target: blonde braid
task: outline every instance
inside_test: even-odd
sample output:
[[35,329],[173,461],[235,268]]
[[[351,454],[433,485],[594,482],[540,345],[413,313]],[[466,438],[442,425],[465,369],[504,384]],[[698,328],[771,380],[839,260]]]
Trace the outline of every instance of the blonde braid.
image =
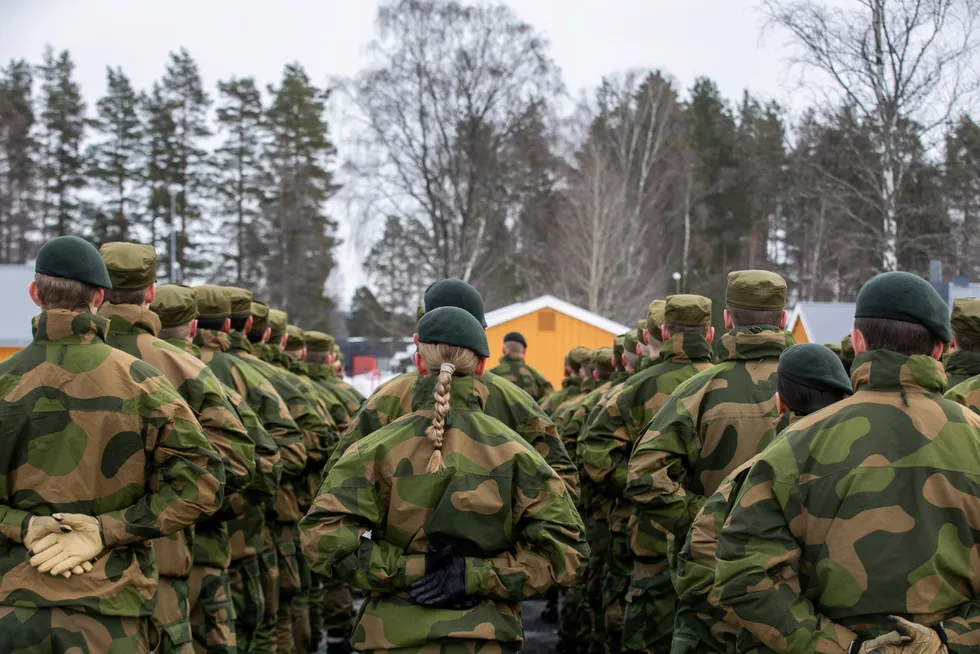
[[449,402],[452,378],[456,368],[452,363],[442,363],[440,369],[434,393],[435,405],[435,411],[431,426],[426,430],[426,435],[434,449],[427,466],[426,473],[438,472],[445,466],[441,450],[445,431],[445,418],[451,406]]

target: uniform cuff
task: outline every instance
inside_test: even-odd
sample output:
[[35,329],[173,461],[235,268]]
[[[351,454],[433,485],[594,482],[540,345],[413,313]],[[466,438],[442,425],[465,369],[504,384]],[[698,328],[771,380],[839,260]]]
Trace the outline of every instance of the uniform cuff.
[[486,560],[469,557],[465,557],[465,579],[466,595],[482,595],[487,583],[490,571],[489,567],[490,565]]

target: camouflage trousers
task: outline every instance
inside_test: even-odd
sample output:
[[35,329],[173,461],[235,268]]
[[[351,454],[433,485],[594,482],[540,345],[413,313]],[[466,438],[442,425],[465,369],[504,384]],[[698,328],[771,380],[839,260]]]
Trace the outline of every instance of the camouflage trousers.
[[613,533],[610,537],[608,550],[605,562],[603,592],[605,637],[608,653],[619,654],[623,647],[624,624],[627,599],[633,568],[633,556],[628,533]]
[[[311,638],[314,648],[323,641],[324,632],[327,635],[328,649],[331,644],[349,640],[354,616],[353,598],[349,587],[345,584],[326,579],[314,573],[309,596],[311,631]],[[333,645],[335,651],[337,646]]]
[[276,654],[277,623],[280,601],[278,555],[271,529],[266,527],[266,542],[271,545],[258,555],[264,600],[264,608],[263,617],[248,651],[255,654]]
[[647,559],[635,564],[633,578],[628,591],[624,622],[624,649],[631,652],[656,653],[667,651],[671,644],[677,599],[670,577],[670,569],[666,558],[660,559]]
[[605,629],[604,582],[606,566],[610,543],[609,523],[604,520],[595,520],[588,539],[591,549],[588,572],[588,608],[586,616],[590,630],[589,650],[590,654],[610,654],[609,644],[606,639]]
[[237,642],[235,628],[235,613],[232,598],[229,575],[226,571],[219,568],[194,564],[188,579],[190,614],[190,622],[195,652],[199,654],[237,654]]
[[265,598],[262,582],[262,574],[258,555],[233,561],[229,567],[228,573],[235,618],[234,626],[237,646],[240,653],[251,651],[253,641],[263,621],[265,612]]
[[3,606],[0,610],[0,652],[16,652],[20,654],[62,654],[66,652],[81,654],[150,654],[151,642],[159,639],[152,634],[153,628],[148,618],[105,616],[95,615],[69,609],[51,608],[19,608]]
[[293,619],[292,623],[295,654],[310,654],[316,649],[312,639],[310,610],[311,606],[312,576],[312,571],[301,552],[297,552],[297,562],[301,584],[299,592],[293,602]]
[[189,614],[189,596],[187,579],[160,575],[158,584],[156,604],[151,620],[155,629],[160,633],[159,654],[194,654]]
[[280,654],[295,654],[294,632],[295,612],[295,603],[302,590],[302,581],[299,563],[299,531],[296,523],[276,523],[276,542],[278,557],[279,581],[279,602],[275,633],[275,651]]

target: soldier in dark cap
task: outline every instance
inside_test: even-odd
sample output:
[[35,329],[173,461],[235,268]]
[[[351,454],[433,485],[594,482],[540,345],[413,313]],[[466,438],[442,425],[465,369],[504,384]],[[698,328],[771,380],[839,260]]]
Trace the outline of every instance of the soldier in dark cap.
[[849,398],[797,421],[751,465],[717,545],[715,584],[720,604],[732,612],[741,625],[772,651],[793,654],[817,652],[877,652],[956,653],[976,652],[980,629],[977,508],[980,492],[975,473],[980,469],[980,416],[940,396],[947,382],[939,359],[951,337],[948,308],[931,284],[911,273],[888,272],[869,280],[858,294],[852,335],[856,354],[851,375],[855,393]]
[[106,344],[108,320],[95,312],[113,285],[97,249],[77,237],[59,237],[44,245],[38,255],[30,295],[42,311],[33,321],[33,343],[0,364],[0,374],[6,382],[0,401],[0,474],[4,480],[2,498],[4,563],[0,577],[0,651],[60,652],[77,651],[130,653],[154,651],[163,635],[149,624],[156,593],[158,570],[148,541],[182,531],[221,506],[222,466],[193,412],[170,382],[154,367]]
[[511,332],[504,336],[503,349],[503,356],[500,360],[500,364],[491,370],[492,373],[510,381],[529,394],[535,401],[540,403],[546,396],[554,392],[553,386],[543,375],[526,363],[525,358],[527,343],[523,335],[518,332]]

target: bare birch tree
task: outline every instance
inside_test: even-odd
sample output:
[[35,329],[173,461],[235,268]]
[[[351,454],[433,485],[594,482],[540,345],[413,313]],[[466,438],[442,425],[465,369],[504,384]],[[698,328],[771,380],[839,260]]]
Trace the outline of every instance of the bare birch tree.
[[910,165],[907,143],[910,129],[927,142],[943,126],[975,95],[979,81],[973,49],[977,43],[976,25],[980,4],[974,0],[851,0],[843,5],[822,0],[765,0],[764,7],[771,25],[788,32],[795,51],[794,61],[820,73],[816,84],[825,90],[832,111],[843,105],[853,108],[874,134],[876,156],[868,173],[872,176],[877,218],[878,250],[884,271],[899,268],[899,196]]

